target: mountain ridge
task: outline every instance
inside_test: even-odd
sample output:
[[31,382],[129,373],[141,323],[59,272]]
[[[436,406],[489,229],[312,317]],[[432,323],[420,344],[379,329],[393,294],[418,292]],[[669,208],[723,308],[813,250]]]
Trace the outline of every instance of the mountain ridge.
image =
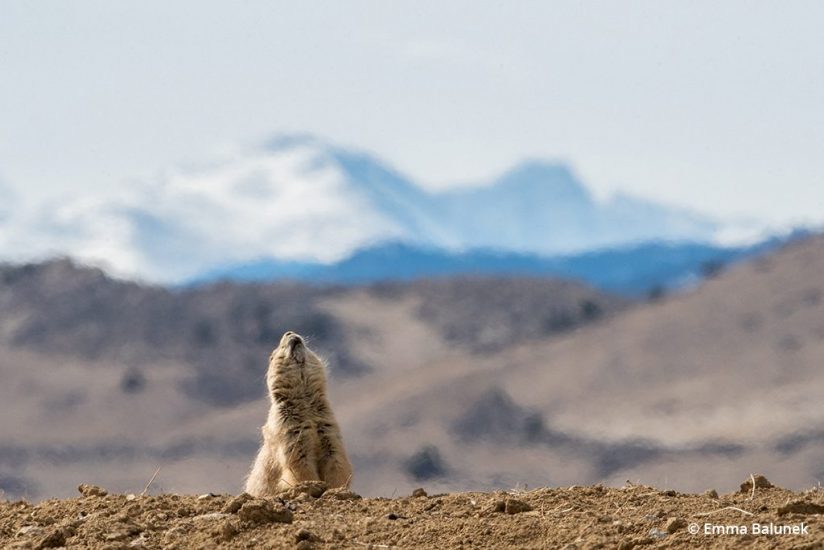
[[373,154],[338,146],[312,136],[280,136],[202,167],[169,171],[155,181],[113,190],[110,195],[91,197],[69,197],[11,217],[5,223],[6,235],[0,253],[7,257],[42,258],[55,255],[68,255],[106,267],[120,275],[176,284],[217,266],[269,257],[290,261],[336,262],[364,247],[395,241],[456,251],[485,248],[545,256],[570,253],[655,240],[711,242],[723,224],[698,214],[640,199],[597,200],[568,166],[530,159],[477,186],[435,191],[427,190]]
[[797,237],[772,239],[747,247],[723,247],[697,243],[652,242],[611,249],[599,249],[575,255],[545,257],[493,249],[453,251],[398,242],[391,242],[357,250],[345,259],[329,264],[314,262],[293,262],[265,259],[208,270],[185,284],[200,285],[223,280],[240,282],[249,281],[297,280],[320,284],[367,284],[384,281],[408,281],[417,279],[471,274],[485,276],[523,276],[556,277],[581,280],[602,290],[634,296],[658,290],[677,290],[686,284],[697,281],[722,267],[769,251]]

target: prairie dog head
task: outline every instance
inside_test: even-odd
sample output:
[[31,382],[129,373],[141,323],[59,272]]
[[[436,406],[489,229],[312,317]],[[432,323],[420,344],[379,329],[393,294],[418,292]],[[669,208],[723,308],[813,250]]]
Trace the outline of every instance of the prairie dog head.
[[307,353],[312,353],[306,347],[304,339],[298,334],[288,330],[282,337],[278,347],[274,352],[273,359],[278,360],[283,364],[292,363],[297,366],[303,365],[306,361]]
[[270,357],[267,381],[270,391],[274,391],[276,386],[285,384],[292,385],[297,379],[309,377],[324,377],[324,363],[314,352],[307,347],[302,336],[292,331],[287,331],[282,337],[278,346],[272,353]]

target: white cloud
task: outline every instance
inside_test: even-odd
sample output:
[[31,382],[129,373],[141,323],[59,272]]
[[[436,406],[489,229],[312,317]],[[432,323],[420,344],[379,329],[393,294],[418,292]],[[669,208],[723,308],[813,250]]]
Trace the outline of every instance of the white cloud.
[[325,160],[323,150],[312,145],[276,151],[256,150],[207,169],[170,172],[159,182],[108,195],[47,203],[16,219],[8,231],[15,238],[2,244],[5,257],[34,259],[58,255],[69,255],[82,261],[100,265],[119,275],[168,282],[184,279],[210,267],[260,257],[275,257],[283,259],[333,261],[374,240],[403,235],[395,223],[377,212],[337,166]]

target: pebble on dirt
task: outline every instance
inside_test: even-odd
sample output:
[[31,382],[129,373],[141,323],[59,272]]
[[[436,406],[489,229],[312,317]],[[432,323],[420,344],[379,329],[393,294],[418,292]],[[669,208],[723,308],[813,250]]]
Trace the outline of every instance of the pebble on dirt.
[[504,511],[508,514],[512,515],[520,513],[532,511],[533,507],[526,503],[520,500],[514,499],[507,499],[505,503],[505,507]]
[[669,518],[666,524],[666,529],[667,533],[672,534],[681,529],[687,527],[687,522],[685,519],[678,517]]
[[774,486],[766,477],[760,474],[757,474],[747,479],[740,485],[740,493],[750,493],[753,489],[753,478],[755,482],[755,486],[757,489],[762,488],[773,488]]
[[87,484],[79,484],[78,489],[81,495],[86,497],[95,496],[102,497],[108,495],[108,491],[99,486]]
[[243,504],[237,512],[238,517],[243,521],[252,524],[277,523],[292,523],[293,519],[293,514],[289,509],[282,505],[273,503],[272,501],[263,499],[253,499]]

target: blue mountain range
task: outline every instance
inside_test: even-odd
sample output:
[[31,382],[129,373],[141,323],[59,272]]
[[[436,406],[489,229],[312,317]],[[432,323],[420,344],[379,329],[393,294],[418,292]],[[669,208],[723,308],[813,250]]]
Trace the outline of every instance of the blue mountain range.
[[552,257],[488,250],[477,250],[457,253],[446,250],[420,247],[402,243],[389,243],[359,250],[347,258],[335,263],[293,262],[268,259],[228,266],[207,272],[188,282],[197,285],[220,281],[252,281],[294,280],[322,284],[364,284],[385,281],[406,281],[423,278],[459,275],[556,277],[582,280],[597,288],[629,296],[637,296],[680,288],[715,274],[729,264],[775,249],[787,240],[776,238],[748,247],[720,247],[697,243],[671,243],[655,242],[620,248],[605,249],[578,254]]

